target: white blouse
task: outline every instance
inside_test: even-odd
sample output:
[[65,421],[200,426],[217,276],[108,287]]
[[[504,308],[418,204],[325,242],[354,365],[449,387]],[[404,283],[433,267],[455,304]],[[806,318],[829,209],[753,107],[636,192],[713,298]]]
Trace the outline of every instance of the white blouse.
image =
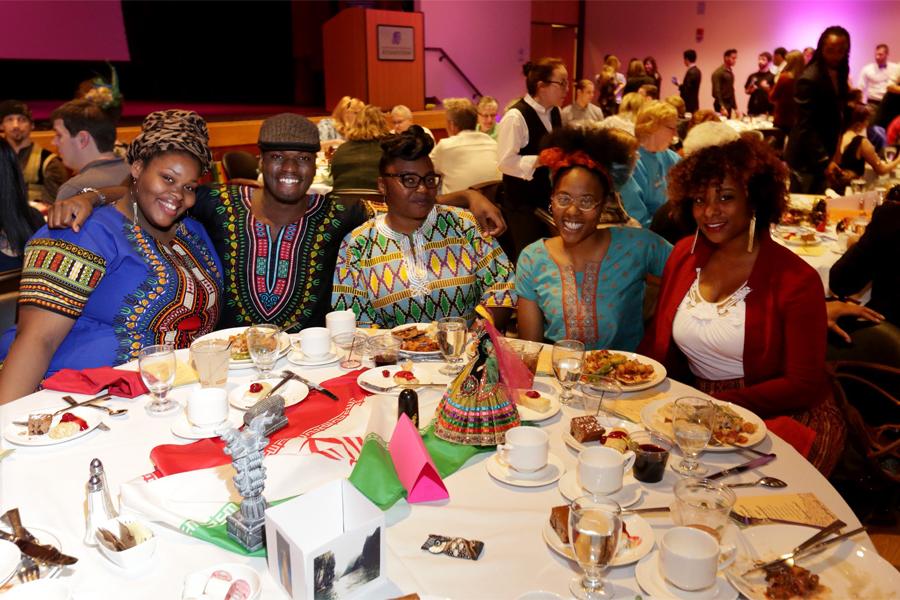
[[673,339],[688,359],[690,369],[694,375],[700,378],[714,381],[736,379],[744,377],[743,362],[746,312],[745,297],[752,291],[745,283],[727,298],[717,303],[708,302],[701,295],[699,285],[700,269],[697,269],[697,276],[678,308],[673,323]]

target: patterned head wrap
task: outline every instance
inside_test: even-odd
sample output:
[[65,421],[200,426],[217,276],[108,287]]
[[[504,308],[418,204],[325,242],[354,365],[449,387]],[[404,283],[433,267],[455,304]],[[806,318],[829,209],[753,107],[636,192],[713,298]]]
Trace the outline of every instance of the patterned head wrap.
[[152,112],[144,119],[141,133],[130,143],[127,154],[127,160],[131,164],[139,160],[146,161],[161,153],[172,151],[186,152],[198,160],[204,173],[209,170],[212,162],[212,156],[208,146],[209,134],[205,120],[197,112],[175,109]]

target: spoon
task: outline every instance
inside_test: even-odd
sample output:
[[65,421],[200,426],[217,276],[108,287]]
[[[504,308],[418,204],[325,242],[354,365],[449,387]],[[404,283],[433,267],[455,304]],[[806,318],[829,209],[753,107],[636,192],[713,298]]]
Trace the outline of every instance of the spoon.
[[779,479],[772,477],[763,477],[754,482],[731,484],[727,486],[733,488],[745,487],[762,486],[772,488],[782,488],[787,487],[787,483]]

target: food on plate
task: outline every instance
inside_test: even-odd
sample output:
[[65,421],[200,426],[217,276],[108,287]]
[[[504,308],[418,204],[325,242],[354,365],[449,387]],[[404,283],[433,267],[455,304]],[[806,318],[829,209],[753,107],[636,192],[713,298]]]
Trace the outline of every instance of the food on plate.
[[626,354],[602,350],[589,352],[586,356],[583,371],[583,380],[589,383],[596,381],[599,377],[612,377],[622,384],[631,385],[643,383],[652,379],[655,371],[653,366],[634,359],[629,359]]
[[251,589],[249,583],[242,579],[236,579],[229,571],[219,569],[213,572],[209,577],[203,591],[203,598],[208,598],[211,600],[247,600],[251,594]]
[[[570,543],[568,526],[570,506],[568,505],[551,507],[550,524],[562,543],[566,544]],[[622,534],[619,538],[616,554],[620,555],[625,552],[640,545],[641,541],[640,536],[633,536],[628,532],[626,523],[622,520]]]
[[521,391],[520,389],[518,396],[518,404],[542,413],[550,410],[550,402],[549,398],[542,396],[537,390],[531,390]]
[[243,332],[238,334],[229,336],[229,341],[231,345],[230,351],[232,360],[249,360],[250,356],[245,333]]
[[244,395],[244,398],[249,401],[256,401],[264,397],[273,387],[270,383],[264,382],[255,382],[250,384],[247,391]]
[[622,534],[619,539],[619,544],[617,548],[617,555],[640,545],[641,541],[641,536],[632,535],[628,532],[627,525],[623,519],[622,524]]
[[440,350],[436,335],[427,328],[421,328],[415,324],[404,328],[392,331],[392,335],[401,340],[400,350],[414,352],[436,352]]
[[596,441],[600,441],[605,432],[605,428],[601,426],[594,416],[589,415],[587,416],[575,417],[571,420],[570,427],[570,433],[575,440],[581,443]]
[[612,448],[624,454],[628,450],[629,444],[631,441],[625,429],[615,428],[601,438],[601,444],[606,447]]
[[[748,444],[749,437],[757,431],[758,425],[744,419],[730,406],[716,403],[717,412],[716,423],[710,442],[711,446],[732,445]],[[674,412],[674,403],[669,402],[661,406],[658,412],[658,417],[665,424],[671,424]]]
[[48,433],[50,429],[52,421],[52,414],[33,414],[29,415],[27,428],[28,428],[28,436],[39,435],[44,435]]
[[53,427],[49,430],[49,437],[53,439],[62,439],[73,436],[81,431],[87,430],[89,427],[86,421],[75,415],[67,412],[62,415],[58,424]]
[[766,598],[773,600],[787,600],[795,598],[808,598],[819,597],[827,589],[819,583],[819,576],[812,573],[808,570],[798,566],[793,566],[767,572],[766,577],[767,586],[766,591]]
[[61,416],[60,421],[62,423],[73,423],[77,425],[80,431],[87,430],[89,427],[86,421],[70,412],[66,412]]
[[418,384],[420,382],[411,371],[407,370],[401,370],[396,372],[393,376],[394,383],[398,385]]

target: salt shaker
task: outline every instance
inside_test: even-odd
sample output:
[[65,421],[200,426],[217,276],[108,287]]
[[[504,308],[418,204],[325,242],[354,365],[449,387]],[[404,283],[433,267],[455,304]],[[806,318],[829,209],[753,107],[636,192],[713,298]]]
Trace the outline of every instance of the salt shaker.
[[115,516],[107,511],[104,499],[104,487],[101,478],[97,475],[91,475],[87,484],[87,506],[86,529],[84,540],[84,544],[90,546],[97,546],[96,533],[98,528],[104,523]]
[[112,517],[118,516],[118,512],[115,507],[112,501],[104,468],[102,462],[97,458],[93,458],[90,464],[90,475],[97,475],[100,479],[101,487],[102,485],[104,507],[107,513]]

